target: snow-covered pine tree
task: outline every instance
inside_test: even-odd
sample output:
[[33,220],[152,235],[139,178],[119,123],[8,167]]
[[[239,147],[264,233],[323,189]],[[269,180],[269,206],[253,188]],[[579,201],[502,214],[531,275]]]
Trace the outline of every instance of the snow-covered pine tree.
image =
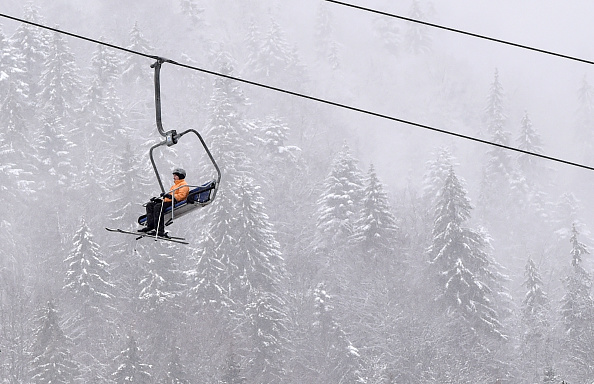
[[45,67],[39,82],[40,90],[37,96],[40,109],[43,115],[47,116],[53,113],[62,118],[68,135],[74,135],[77,130],[76,122],[80,108],[80,91],[82,88],[82,82],[79,74],[80,70],[76,64],[75,57],[65,40],[64,35],[54,32],[49,47],[49,51],[44,63]]
[[259,188],[251,178],[244,177],[239,180],[238,213],[236,228],[241,229],[236,234],[236,253],[229,283],[231,297],[237,304],[241,304],[245,309],[238,308],[239,313],[246,311],[247,323],[247,332],[253,336],[248,339],[251,363],[248,374],[254,382],[284,382],[284,359],[286,358],[289,341],[287,328],[289,323],[285,301],[282,297],[282,289],[285,276],[284,262],[280,252],[280,246],[276,240],[274,232],[266,214]]
[[248,72],[248,74],[252,74],[258,66],[258,55],[260,51],[260,47],[262,43],[262,38],[257,25],[254,19],[251,19],[248,28],[244,42],[244,46],[246,54],[246,58],[245,63],[242,70]]
[[30,346],[22,342],[30,337],[30,327],[31,315],[29,305],[32,301],[30,290],[28,289],[30,272],[21,256],[23,255],[21,243],[13,225],[6,220],[0,220],[0,244],[2,244],[0,252],[0,342],[3,358],[0,364],[0,373],[6,382],[13,383],[25,382],[28,375],[29,351]]
[[[303,192],[304,188],[303,173],[304,164],[301,158],[301,150],[298,146],[287,145],[290,129],[284,119],[274,116],[269,116],[262,122],[257,122],[253,124],[256,128],[252,131],[256,142],[253,156],[257,171],[258,182],[262,183],[262,194],[267,204],[272,222],[277,223],[279,232],[288,236],[293,235],[292,231],[287,228],[294,227],[303,216],[296,213],[306,211],[303,206]],[[295,241],[291,238],[285,242]]]
[[112,177],[105,183],[111,187],[110,192],[106,199],[112,210],[106,214],[115,227],[126,229],[131,229],[136,227],[137,218],[146,212],[141,204],[149,198],[148,193],[151,184],[149,178],[151,171],[147,162],[139,153],[133,150],[130,140],[127,140],[123,147],[112,154],[113,160],[109,163],[112,164],[108,173]]
[[333,30],[332,23],[332,15],[327,3],[322,2],[317,5],[314,33],[314,35],[316,46],[316,52],[318,59],[326,57],[331,39]]
[[[287,85],[301,89],[306,80],[305,72],[298,58],[296,51],[286,39],[283,31],[276,20],[272,18],[269,30],[258,45],[259,49],[253,59],[249,61],[250,66],[246,67],[246,71],[257,79],[264,81],[269,84],[282,84]],[[277,103],[276,99],[270,99],[271,102]]]
[[81,219],[79,228],[72,238],[72,249],[64,262],[68,266],[64,283],[64,291],[75,299],[77,308],[83,315],[86,321],[90,321],[94,318],[99,319],[104,324],[107,317],[106,309],[112,305],[115,287],[111,281],[108,263],[104,260],[99,244],[95,242],[91,230],[83,218]]
[[247,381],[242,372],[241,366],[238,361],[238,357],[236,353],[231,349],[225,359],[224,369],[222,377],[219,384],[245,384]]
[[[13,47],[17,48],[22,58],[21,62],[22,66],[22,70],[21,79],[26,82],[28,86],[25,95],[35,98],[39,91],[39,81],[44,70],[46,57],[49,55],[49,43],[51,40],[51,36],[47,30],[32,26],[22,22],[15,31],[10,40]],[[45,24],[45,22],[39,13],[39,9],[32,2],[28,2],[23,5],[24,11],[24,19],[39,24]]]
[[[209,106],[208,136],[211,150],[225,178],[225,187],[219,190],[216,201],[208,207],[208,215],[202,217],[200,224],[200,248],[193,250],[191,257],[193,264],[190,268],[189,297],[196,306],[194,309],[198,316],[194,319],[209,332],[197,333],[195,337],[203,337],[202,343],[209,346],[208,355],[204,355],[204,364],[210,367],[214,367],[224,360],[227,351],[221,347],[238,331],[236,308],[243,308],[244,303],[235,303],[230,297],[245,297],[245,292],[233,291],[241,282],[232,280],[231,277],[238,277],[237,242],[245,228],[239,227],[238,219],[241,215],[239,204],[239,180],[243,175],[251,173],[251,159],[246,156],[242,137],[244,126],[241,110],[245,106],[246,99],[237,83],[224,78],[216,78]],[[220,52],[217,57],[217,62],[222,73],[233,74],[232,59],[228,53]]]
[[62,118],[52,112],[52,109],[48,109],[46,114],[43,118],[40,130],[36,136],[35,146],[37,151],[37,159],[39,163],[39,168],[42,173],[49,176],[44,181],[45,185],[44,189],[47,194],[55,194],[58,190],[65,191],[75,183],[74,177],[75,169],[71,155],[75,145],[70,139]]
[[115,360],[117,366],[112,375],[113,382],[117,384],[127,384],[131,383],[144,384],[152,384],[152,377],[150,373],[150,365],[143,363],[142,362],[141,350],[139,348],[135,337],[131,333],[127,335],[125,348],[118,355]]
[[247,374],[251,382],[278,384],[285,382],[287,372],[286,367],[290,342],[288,335],[288,320],[285,303],[276,293],[254,289],[251,294],[245,310],[248,324],[246,331],[249,340],[248,344],[249,352],[246,357],[249,362]]
[[374,19],[373,24],[375,32],[384,48],[391,54],[395,56],[398,55],[401,49],[402,42],[402,38],[400,29],[398,26],[397,22],[389,18],[383,17],[378,17]]
[[[514,194],[519,201],[515,204],[518,208],[518,214],[522,221],[519,225],[519,233],[540,233],[551,230],[543,227],[550,225],[551,219],[549,211],[551,206],[548,200],[547,191],[551,184],[552,169],[548,167],[541,161],[534,156],[522,153],[516,157],[518,169],[513,184]],[[541,137],[533,125],[526,111],[521,121],[520,134],[516,141],[518,148],[527,152],[540,154],[543,150]],[[535,236],[529,235],[524,235],[527,239]],[[526,223],[534,223],[538,225],[529,225]]]
[[155,311],[161,313],[171,311],[175,306],[175,298],[179,296],[185,287],[183,272],[180,269],[179,264],[174,254],[167,252],[155,252],[147,255],[148,259],[142,266],[144,276],[138,284],[139,293],[138,296],[141,311],[148,314]]
[[[146,59],[137,55],[127,55],[124,63],[123,80],[128,84],[133,84],[150,83],[152,73],[147,68]],[[150,43],[144,36],[140,29],[137,21],[129,33],[129,45],[125,48],[138,52],[153,52],[154,50]]]
[[504,131],[505,124],[507,117],[504,112],[504,91],[499,79],[498,69],[496,67],[494,75],[494,79],[491,84],[487,99],[487,105],[485,111],[486,134],[491,137],[495,136],[497,132]]
[[4,175],[3,182],[0,188],[7,199],[14,198],[14,204],[7,200],[8,215],[15,212],[11,212],[11,208],[16,206],[23,193],[27,195],[30,200],[38,186],[34,184],[34,175],[38,173],[35,163],[29,160],[35,152],[30,128],[31,122],[27,117],[32,109],[31,103],[28,97],[29,91],[28,86],[23,80],[23,65],[24,57],[17,49],[12,47],[0,27],[0,124],[3,128],[0,134],[0,175]]
[[272,18],[270,28],[260,45],[259,53],[253,65],[252,72],[260,79],[272,79],[276,82],[282,80],[291,62],[291,49],[290,45],[286,40],[279,24]]
[[333,70],[337,69],[340,65],[340,60],[338,56],[338,44],[334,36],[332,22],[332,14],[327,4],[321,1],[318,6],[316,11],[315,38],[316,53],[318,60],[328,63]]
[[[191,272],[193,282],[189,290],[196,295],[197,302],[202,304],[211,303],[221,309],[228,308],[229,300],[225,287],[229,282],[230,270],[235,263],[237,236],[244,228],[237,228],[239,192],[238,182],[241,176],[251,170],[251,160],[246,156],[240,135],[243,123],[240,109],[245,101],[243,94],[236,84],[225,78],[217,78],[214,83],[214,87],[210,105],[208,135],[211,141],[212,153],[225,177],[227,187],[219,190],[216,201],[209,207],[209,219],[203,222],[204,243],[200,251],[194,253],[196,267]],[[232,74],[233,70],[230,57],[226,52],[220,52],[217,61],[221,67],[221,73]]]
[[30,378],[31,382],[37,384],[57,383],[64,384],[76,382],[79,376],[79,367],[77,362],[73,360],[70,350],[72,346],[72,342],[64,333],[61,328],[58,313],[53,303],[50,301],[40,312],[36,320],[37,326],[34,332],[34,342],[32,348],[32,359],[30,365]]
[[[520,134],[517,140],[517,148],[532,153],[541,154],[543,150],[541,137],[535,129],[526,111],[523,116],[521,121]],[[518,156],[517,160],[521,174],[527,181],[531,185],[533,185],[543,168],[541,160],[531,155],[520,153]]]
[[[430,51],[432,42],[427,26],[420,24],[410,22],[408,26],[404,39],[404,43],[407,51],[416,54],[426,53]],[[416,20],[424,21],[425,15],[421,8],[419,0],[413,0],[411,6],[409,13],[409,18]]]
[[118,99],[115,87],[115,83],[119,77],[119,60],[112,49],[108,49],[102,45],[98,45],[91,58],[92,73],[89,85],[86,90],[82,105],[81,115],[82,136],[79,156],[85,156],[87,161],[96,169],[96,178],[100,180],[107,178],[100,174],[105,171],[104,167],[112,156],[119,143],[125,136],[122,119],[124,118],[123,113],[122,102]]
[[79,227],[72,239],[72,248],[64,261],[67,267],[62,294],[66,303],[71,303],[66,313],[68,316],[67,329],[73,340],[75,347],[73,351],[78,361],[82,364],[84,369],[81,373],[85,381],[90,382],[94,380],[107,377],[108,373],[103,365],[97,363],[109,359],[106,352],[112,348],[110,338],[115,328],[113,322],[116,309],[115,294],[116,288],[111,279],[108,263],[105,261],[99,245],[95,240],[91,230],[82,218]]
[[241,303],[246,303],[249,293],[254,290],[258,291],[278,293],[279,287],[285,277],[284,264],[280,250],[280,246],[275,238],[275,234],[266,214],[262,197],[254,180],[248,177],[242,177],[237,181],[239,185],[238,206],[236,224],[238,231],[236,235],[236,253],[233,258],[234,264],[229,283],[234,287],[232,299]]
[[185,368],[181,362],[180,353],[180,349],[171,341],[170,356],[166,367],[164,376],[159,382],[159,384],[189,384],[192,382],[186,372]]
[[583,203],[571,192],[562,193],[552,212],[552,219],[556,235],[564,242],[570,240],[572,233],[571,228],[575,226],[580,233],[582,237],[590,238],[590,234],[584,223],[580,219],[581,215],[580,213],[583,209]]
[[328,294],[325,283],[318,283],[313,293],[315,311],[310,333],[311,338],[308,342],[309,367],[308,367],[311,377],[303,378],[305,382],[336,383],[359,382],[360,356],[359,350],[351,344],[346,334],[337,320],[332,296]]
[[592,144],[594,139],[594,89],[590,84],[586,76],[582,78],[581,84],[577,92],[578,106],[575,119],[575,139],[584,161],[590,164],[593,157],[594,148]]
[[391,275],[404,266],[404,259],[398,259],[396,251],[399,240],[399,232],[396,220],[392,213],[386,192],[377,175],[373,164],[371,164],[364,182],[365,186],[359,219],[354,223],[354,229],[351,241],[360,249],[364,256],[365,265],[370,265],[378,273],[382,270],[386,275]]
[[[483,168],[479,199],[479,210],[483,219],[491,222],[495,232],[508,228],[507,218],[511,204],[514,200],[512,196],[515,172],[509,151],[499,147],[493,146],[487,152],[486,162]],[[506,117],[503,111],[503,89],[499,80],[498,70],[496,68],[494,79],[490,89],[485,113],[487,132],[491,142],[506,146],[510,146],[510,134],[505,128]]]
[[559,382],[557,376],[553,367],[547,367],[544,372],[543,383],[544,384],[556,384]]
[[[550,323],[549,319],[550,315],[550,301],[543,289],[543,283],[537,266],[532,258],[529,258],[525,268],[525,280],[523,284],[526,290],[522,304],[522,345],[523,363],[524,371],[536,381],[540,377],[541,373],[545,367],[546,362],[550,361],[549,351],[546,348]],[[532,376],[529,372],[533,372]]]
[[181,8],[182,13],[190,19],[194,28],[199,28],[204,26],[205,22],[203,12],[204,14],[205,9],[200,7],[198,0],[179,0]]
[[322,194],[317,203],[318,207],[316,222],[316,239],[315,244],[317,248],[326,250],[339,249],[345,246],[352,235],[363,201],[364,193],[363,176],[357,165],[355,158],[351,155],[349,146],[345,143],[333,161],[330,172],[324,182]]
[[12,60],[5,60],[4,54],[9,55],[12,51],[4,39],[4,35],[0,29],[0,77],[0,124],[3,128],[0,134],[0,175],[5,176],[0,187],[7,199],[14,198],[14,204],[7,202],[8,211],[10,215],[11,208],[17,205],[24,194],[31,198],[35,193],[39,186],[34,184],[34,175],[39,173],[34,161],[30,161],[31,155],[35,153],[29,123],[26,117],[26,110],[28,103],[26,96],[26,84],[19,80],[17,74],[16,62]]
[[506,339],[507,337],[499,318],[496,300],[497,293],[492,290],[497,287],[498,274],[493,271],[494,266],[487,252],[488,244],[484,233],[464,226],[471,217],[471,205],[463,185],[451,167],[436,208],[432,243],[428,250],[431,265],[438,282],[438,300],[443,306],[443,310],[451,314],[456,321],[484,336],[490,336],[496,339]]
[[455,160],[449,148],[445,147],[441,147],[436,149],[433,154],[433,159],[426,163],[426,171],[423,177],[423,197],[427,205],[433,208],[440,199],[440,194],[442,190],[449,173],[452,166],[457,166],[458,164]]
[[591,363],[594,358],[594,300],[591,295],[592,277],[583,267],[583,257],[590,254],[587,246],[579,240],[579,232],[575,225],[572,225],[570,242],[572,246],[570,254],[572,269],[564,281],[566,293],[563,297],[560,311],[565,327],[567,338],[567,347],[568,359],[573,368],[572,373],[576,380],[584,382],[594,377],[594,368]]

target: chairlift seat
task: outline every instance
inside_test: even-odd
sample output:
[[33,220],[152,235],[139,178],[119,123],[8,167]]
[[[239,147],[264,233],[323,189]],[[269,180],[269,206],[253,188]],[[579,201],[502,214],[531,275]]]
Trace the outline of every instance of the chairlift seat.
[[[189,194],[186,200],[178,202],[176,202],[174,207],[170,206],[164,209],[164,215],[165,225],[169,225],[176,219],[197,208],[208,205],[213,199],[217,185],[216,184],[216,180],[212,180],[190,190]],[[142,225],[146,225],[146,213],[138,218],[138,224]]]

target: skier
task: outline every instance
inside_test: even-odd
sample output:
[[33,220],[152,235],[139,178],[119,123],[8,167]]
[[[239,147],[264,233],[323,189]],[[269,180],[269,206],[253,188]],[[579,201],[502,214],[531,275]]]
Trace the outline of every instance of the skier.
[[164,230],[164,215],[165,209],[172,206],[172,197],[176,203],[187,199],[190,190],[185,180],[186,172],[183,168],[175,168],[172,172],[174,180],[174,185],[170,188],[169,193],[161,193],[160,198],[153,197],[146,205],[146,227],[137,230],[140,232],[149,232],[157,229],[157,236],[162,237],[168,237],[168,234]]

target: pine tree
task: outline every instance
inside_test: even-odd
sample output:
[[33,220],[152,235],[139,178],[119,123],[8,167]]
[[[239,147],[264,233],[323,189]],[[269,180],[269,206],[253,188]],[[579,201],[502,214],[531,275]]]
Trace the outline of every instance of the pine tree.
[[[405,46],[408,51],[415,54],[426,53],[431,50],[431,38],[429,34],[427,26],[420,24],[410,22],[405,37]],[[425,16],[421,8],[418,0],[413,0],[409,14],[409,18],[416,20],[424,21]]]
[[274,232],[266,214],[259,188],[251,178],[243,177],[237,181],[239,185],[238,206],[235,228],[242,229],[236,233],[236,254],[233,258],[233,269],[237,270],[232,274],[230,283],[234,286],[238,301],[245,302],[250,291],[271,292],[276,292],[285,274],[279,245],[274,236]]
[[324,283],[319,283],[314,290],[314,320],[310,334],[313,339],[309,340],[308,349],[308,354],[313,357],[309,369],[314,374],[305,381],[310,382],[330,383],[351,382],[359,382],[359,366],[360,354],[358,349],[352,345],[343,329],[337,320],[332,296],[328,294]]
[[433,155],[433,160],[427,162],[426,171],[423,178],[423,196],[427,204],[432,207],[439,201],[440,195],[451,168],[458,165],[455,160],[449,148],[445,147],[436,149]]
[[57,192],[58,188],[63,190],[72,186],[75,182],[74,178],[75,170],[71,156],[72,151],[76,145],[71,141],[67,133],[67,127],[63,124],[64,119],[53,113],[48,108],[48,112],[43,119],[40,131],[36,137],[35,146],[36,147],[40,171],[51,177],[46,180],[46,189],[49,194],[53,194]]
[[261,79],[266,79],[273,78],[279,80],[283,78],[284,73],[288,68],[291,62],[291,49],[282,32],[279,24],[272,19],[270,29],[264,38],[260,46],[259,54],[256,58],[252,71]]
[[[31,155],[34,151],[30,133],[30,123],[26,117],[31,106],[27,97],[28,91],[27,84],[23,81],[22,71],[23,57],[17,49],[11,47],[0,27],[0,124],[3,128],[0,134],[0,175],[4,176],[4,182],[0,189],[5,189],[4,196],[15,198],[15,203],[20,200],[22,194],[28,195],[29,200],[35,192],[33,175],[38,174],[33,162],[29,161]],[[8,202],[9,208],[13,205]]]
[[171,347],[170,356],[167,366],[165,375],[159,382],[159,384],[190,384],[191,380],[189,379],[184,367],[180,360],[180,349],[172,343]]
[[285,383],[287,373],[285,368],[289,341],[287,337],[287,315],[284,303],[276,293],[254,290],[252,293],[246,309],[249,325],[248,331],[251,335],[249,344],[250,352],[250,367],[248,371],[251,382],[272,383]]
[[522,337],[524,358],[526,371],[534,370],[534,379],[539,378],[544,364],[542,363],[548,361],[547,351],[545,350],[546,342],[548,337],[547,333],[550,326],[549,318],[550,304],[547,294],[543,290],[543,283],[538,269],[532,258],[529,258],[524,272],[525,280],[523,284],[527,290],[522,303],[522,315],[523,333]]
[[169,253],[162,252],[158,252],[150,255],[148,261],[142,265],[144,276],[138,284],[139,296],[143,312],[150,312],[155,311],[162,313],[164,308],[170,308],[174,303],[175,298],[180,295],[184,288],[184,278],[174,255]]
[[579,233],[575,225],[572,225],[570,242],[572,246],[571,253],[572,272],[564,280],[566,292],[562,300],[561,312],[567,336],[569,360],[575,369],[574,376],[579,380],[584,381],[594,376],[594,367],[590,364],[594,356],[594,350],[592,346],[594,341],[594,300],[591,295],[592,277],[583,267],[583,257],[590,253],[586,245],[578,240]]
[[140,203],[147,199],[146,191],[150,189],[150,173],[149,166],[143,157],[133,150],[130,140],[126,140],[122,148],[112,154],[114,160],[110,162],[110,171],[107,173],[112,176],[106,183],[111,186],[110,195],[106,200],[112,208],[109,217],[117,227],[127,226],[135,224],[137,218],[145,211],[140,207]]
[[[25,95],[30,96],[32,99],[40,91],[39,86],[39,82],[45,67],[46,57],[49,56],[49,43],[51,40],[51,36],[46,30],[35,27],[25,23],[21,23],[17,28],[11,38],[11,43],[13,47],[17,48],[22,56],[22,60],[20,60],[22,73],[22,80],[26,82],[27,86]],[[45,22],[39,13],[39,9],[31,3],[24,3],[24,19],[39,24],[45,24]]]
[[566,284],[567,292],[563,299],[563,303],[561,311],[568,334],[581,334],[582,330],[588,327],[593,315],[594,303],[590,294],[592,283],[591,275],[582,267],[583,260],[583,256],[590,253],[585,244],[582,243],[578,240],[579,232],[574,224],[572,227],[570,241],[572,245],[571,254],[572,258],[571,263],[574,271],[566,279]]
[[549,367],[545,369],[544,373],[543,384],[556,384],[558,383],[558,379],[554,369],[551,367]]
[[70,351],[72,343],[64,334],[60,326],[59,321],[58,314],[52,302],[48,302],[47,307],[45,307],[37,320],[38,327],[35,331],[34,343],[32,349],[32,356],[30,376],[32,383],[37,383],[42,384],[53,383],[66,384],[75,382],[79,375],[79,366],[72,358]]
[[118,144],[124,136],[124,129],[122,119],[124,118],[122,104],[116,95],[115,84],[119,77],[119,62],[113,50],[107,49],[103,45],[99,45],[91,58],[92,76],[90,85],[87,89],[82,108],[82,137],[81,155],[88,155],[88,161],[96,168],[97,178],[102,180],[100,167],[110,159]]
[[504,100],[504,93],[503,88],[499,80],[499,75],[497,67],[494,74],[494,79],[491,85],[487,100],[487,106],[485,110],[485,118],[487,131],[485,132],[490,136],[495,136],[497,132],[503,132],[507,117],[504,112],[504,108],[503,104]]
[[110,280],[109,265],[105,262],[100,250],[100,246],[94,240],[90,229],[83,218],[81,220],[80,227],[74,235],[72,241],[73,247],[69,255],[64,261],[68,267],[65,280],[64,290],[74,297],[81,311],[85,313],[85,317],[90,318],[98,316],[105,317],[100,315],[114,298],[114,286]]
[[327,4],[325,3],[319,3],[316,13],[315,38],[317,58],[323,62],[328,62],[333,70],[339,68],[340,64],[338,56],[338,44],[333,36],[332,19],[332,15]]
[[362,203],[362,209],[358,219],[355,224],[352,240],[364,253],[366,262],[373,261],[374,269],[384,268],[388,270],[397,265],[402,263],[402,260],[395,260],[396,245],[398,240],[398,227],[395,219],[391,212],[391,208],[389,204],[388,198],[372,164],[369,169],[365,183],[364,197]]
[[[0,190],[5,190],[3,196],[15,198],[15,203],[22,199],[21,195],[34,196],[38,186],[34,185],[34,175],[38,173],[35,163],[30,161],[30,157],[34,150],[34,146],[28,138],[29,129],[24,116],[23,106],[25,102],[20,95],[14,82],[10,81],[6,88],[8,92],[0,98],[0,124],[3,128],[0,134],[0,175],[4,176]],[[12,203],[7,205],[11,207]]]
[[230,227],[230,234],[234,239],[235,249],[226,266],[229,297],[239,306],[238,313],[246,312],[247,330],[252,336],[249,340],[250,359],[252,363],[249,370],[249,375],[254,382],[282,382],[284,375],[284,358],[288,342],[287,337],[287,326],[288,322],[284,300],[280,296],[280,287],[285,273],[279,245],[274,237],[274,233],[265,213],[259,188],[251,178],[245,176],[236,181],[239,188],[235,220]]
[[589,233],[580,219],[580,213],[583,207],[583,203],[572,193],[563,193],[559,198],[559,200],[553,210],[552,215],[552,220],[556,230],[556,234],[565,242],[571,238],[571,229],[574,225],[580,232],[581,230],[582,235],[587,237]]
[[[258,79],[268,83],[279,84],[286,84],[301,89],[306,78],[304,69],[300,63],[296,51],[286,39],[280,26],[275,20],[271,20],[271,26],[261,42],[257,45],[259,48],[256,55],[249,61],[249,65],[246,69],[248,73],[252,74]],[[251,39],[259,37],[257,35],[253,35]]]
[[63,119],[64,124],[66,124],[67,133],[71,135],[75,134],[75,124],[77,116],[77,112],[80,108],[80,89],[82,89],[82,84],[79,74],[79,70],[76,64],[74,55],[66,43],[64,36],[58,33],[53,33],[49,51],[45,61],[45,69],[40,79],[40,90],[37,96],[40,101],[41,108],[45,116],[56,114]]
[[433,240],[428,252],[438,283],[438,298],[446,312],[453,314],[469,328],[501,339],[507,338],[500,321],[496,303],[497,273],[493,270],[494,266],[487,252],[487,240],[482,232],[465,227],[465,223],[471,218],[471,206],[467,193],[451,167],[436,208],[433,232]]
[[98,363],[108,358],[106,352],[111,346],[111,336],[115,328],[113,322],[115,311],[115,295],[116,287],[113,283],[109,270],[110,266],[104,260],[99,244],[95,242],[93,234],[83,218],[79,228],[73,236],[72,241],[73,246],[64,262],[68,267],[64,281],[63,293],[66,303],[77,303],[67,308],[68,322],[67,329],[75,344],[75,356],[85,369],[82,374],[85,381],[104,380],[108,375],[103,364]]
[[400,29],[395,21],[385,17],[379,17],[374,20],[374,27],[375,31],[379,38],[384,48],[392,55],[397,56],[401,49],[402,42],[402,38]]
[[594,138],[594,90],[585,75],[582,80],[581,85],[577,93],[578,103],[578,107],[576,115],[575,128],[575,139],[579,146],[585,161],[589,163],[592,158],[593,147],[591,143]]
[[[217,199],[210,208],[210,220],[204,224],[204,242],[200,251],[193,252],[197,267],[193,268],[191,292],[197,295],[198,302],[202,304],[209,303],[221,309],[228,308],[230,301],[227,294],[228,277],[235,262],[237,233],[242,230],[236,227],[239,210],[237,203],[239,200],[238,181],[240,177],[251,169],[251,162],[245,153],[240,136],[243,120],[239,109],[246,100],[237,85],[225,78],[216,78],[214,85],[209,114],[209,136],[211,141],[212,153],[217,160],[222,173],[226,175],[227,188],[221,188],[217,195]],[[231,74],[233,69],[229,55],[222,52],[218,58],[222,73]]]
[[322,196],[318,200],[318,212],[316,221],[317,237],[317,244],[318,248],[334,249],[343,247],[353,234],[355,224],[358,218],[359,210],[362,204],[364,193],[362,175],[356,164],[356,160],[351,156],[349,146],[345,143],[333,162],[331,170],[324,183]]
[[[126,83],[131,84],[149,83],[151,73],[147,69],[146,62],[144,58],[137,55],[127,55],[124,65],[123,78]],[[144,36],[139,27],[138,22],[135,23],[129,34],[129,45],[125,48],[138,52],[149,53],[154,51],[154,49],[149,42]]]
[[152,382],[149,365],[142,362],[141,351],[138,347],[135,337],[130,334],[126,338],[126,345],[124,350],[122,350],[116,359],[117,367],[112,375],[113,381],[117,384],[125,384],[129,383],[148,384]]
[[194,28],[198,28],[202,27],[205,23],[204,16],[203,14],[205,10],[204,8],[200,8],[197,0],[180,0],[180,4],[182,13],[190,19]]
[[[498,207],[509,207],[514,200],[512,194],[515,174],[511,156],[508,151],[500,147],[492,147],[487,153],[487,158],[483,171],[479,201],[483,217],[492,221],[496,231],[501,227],[506,227],[507,210]],[[485,111],[487,127],[487,133],[490,137],[490,141],[499,145],[510,146],[510,133],[505,130],[505,124],[506,118],[503,112],[503,90],[499,80],[499,75],[497,69],[489,94],[487,106]]]
[[[543,150],[541,137],[534,128],[527,112],[524,113],[521,123],[520,135],[517,140],[517,148],[532,153],[541,154]],[[518,156],[518,160],[519,168],[523,175],[530,180],[534,179],[542,168],[539,159],[537,159],[531,155],[520,153]]]
[[224,372],[221,379],[220,384],[246,384],[246,378],[242,374],[241,364],[237,361],[239,357],[231,350],[225,360]]
[[13,225],[6,220],[0,220],[0,271],[0,342],[3,359],[0,365],[0,374],[7,383],[18,383],[25,382],[28,375],[28,365],[30,358],[30,345],[25,345],[22,340],[29,340],[31,332],[30,325],[31,314],[29,308],[31,301],[31,295],[28,285],[28,271],[23,261],[17,257],[22,254],[22,246],[16,244],[20,241]]

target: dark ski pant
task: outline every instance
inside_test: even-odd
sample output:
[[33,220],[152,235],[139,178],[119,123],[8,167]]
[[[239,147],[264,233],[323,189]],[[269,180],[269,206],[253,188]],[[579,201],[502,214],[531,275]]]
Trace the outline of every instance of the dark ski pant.
[[[147,226],[150,229],[154,229],[158,226],[159,227],[157,230],[159,233],[164,232],[164,226],[165,224],[164,219],[162,214],[160,218],[161,211],[164,213],[165,209],[171,206],[173,202],[164,202],[160,200],[150,201],[146,204]],[[160,207],[163,205],[163,208]]]

